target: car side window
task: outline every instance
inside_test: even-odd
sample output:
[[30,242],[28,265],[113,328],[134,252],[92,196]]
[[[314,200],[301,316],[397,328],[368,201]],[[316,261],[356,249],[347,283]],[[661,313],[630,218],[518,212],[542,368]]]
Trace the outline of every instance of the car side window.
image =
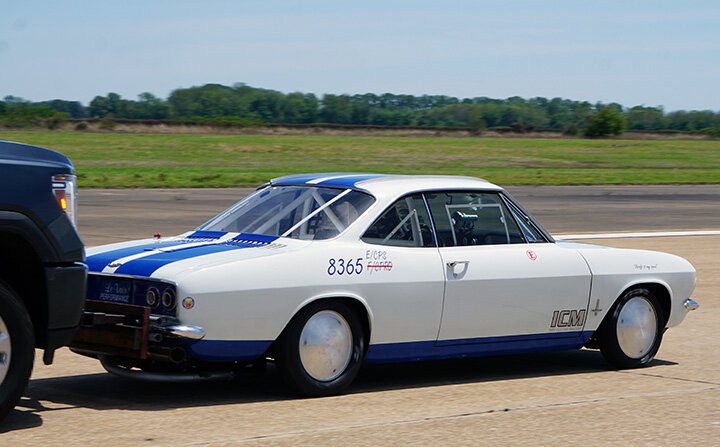
[[499,195],[493,192],[456,192],[437,192],[425,194],[435,227],[439,246],[467,246],[524,243],[523,235]]
[[527,242],[532,243],[536,243],[547,242],[544,236],[535,227],[527,216],[511,202],[507,200],[508,207],[510,212],[519,226]]
[[430,219],[422,195],[418,194],[399,199],[384,212],[367,230],[361,239],[365,242],[372,244],[396,246],[417,247],[435,247],[435,242]]

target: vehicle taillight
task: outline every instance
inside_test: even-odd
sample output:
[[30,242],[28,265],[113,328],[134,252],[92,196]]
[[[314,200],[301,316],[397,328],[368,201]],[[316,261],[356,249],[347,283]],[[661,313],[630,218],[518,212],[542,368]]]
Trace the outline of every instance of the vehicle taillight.
[[67,215],[73,226],[77,227],[77,190],[76,175],[54,175],[52,178],[52,189],[60,207]]

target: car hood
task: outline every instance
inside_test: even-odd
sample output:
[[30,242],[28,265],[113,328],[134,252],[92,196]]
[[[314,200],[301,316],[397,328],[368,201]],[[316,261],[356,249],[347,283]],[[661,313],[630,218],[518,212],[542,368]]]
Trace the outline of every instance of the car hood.
[[281,252],[296,245],[307,245],[309,242],[256,234],[201,231],[195,231],[175,237],[163,239],[148,239],[92,248],[88,250],[87,262],[90,272],[145,277],[163,278],[168,275],[161,273],[203,265],[232,262],[245,258],[253,258]]

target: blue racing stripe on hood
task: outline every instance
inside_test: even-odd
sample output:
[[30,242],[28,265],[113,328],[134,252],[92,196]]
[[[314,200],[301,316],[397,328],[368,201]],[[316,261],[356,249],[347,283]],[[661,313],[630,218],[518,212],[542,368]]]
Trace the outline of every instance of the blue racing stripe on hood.
[[109,263],[125,257],[160,248],[168,247],[181,244],[182,242],[175,241],[169,242],[154,242],[98,253],[87,257],[86,262],[91,272],[101,272]]
[[220,253],[226,251],[263,246],[275,241],[278,237],[272,236],[249,234],[243,233],[230,240],[218,243],[211,243],[207,245],[197,246],[185,248],[181,247],[175,250],[164,252],[154,252],[153,254],[126,262],[115,270],[115,274],[121,274],[137,276],[151,277],[155,271],[164,266],[172,263],[210,254]]
[[242,233],[232,239],[232,241],[246,241],[267,244],[274,242],[279,237],[275,236],[271,236],[258,234]]
[[137,276],[150,277],[156,270],[168,264],[179,261],[189,259],[194,257],[226,251],[257,246],[257,245],[244,244],[243,246],[238,245],[220,244],[199,246],[170,252],[158,252],[154,254],[127,262],[116,269],[114,273]]
[[227,232],[217,231],[213,231],[198,230],[185,237],[191,239],[218,239],[227,234]]
[[175,240],[151,242],[144,244],[98,253],[87,257],[86,262],[90,272],[101,272],[106,266],[112,262],[128,256],[132,256],[147,251],[192,243],[196,243],[216,240],[227,234],[227,232],[209,231],[195,231],[184,238]]

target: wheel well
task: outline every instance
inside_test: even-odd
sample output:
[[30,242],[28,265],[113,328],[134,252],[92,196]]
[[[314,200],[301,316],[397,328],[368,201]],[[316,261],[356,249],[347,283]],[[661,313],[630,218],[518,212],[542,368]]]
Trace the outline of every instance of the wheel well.
[[[612,310],[616,304],[617,300],[631,290],[637,288],[645,288],[652,292],[658,299],[660,303],[664,321],[662,325],[664,328],[669,318],[671,307],[670,293],[666,287],[658,283],[639,283],[631,286],[622,291],[617,297],[610,309]],[[611,312],[608,312],[589,341],[585,346],[592,349],[597,349],[597,334],[606,323],[606,321],[611,317]]]
[[46,343],[47,311],[45,283],[43,264],[33,248],[26,240],[16,234],[10,233],[0,233],[0,244],[5,254],[0,260],[0,279],[7,284],[16,292],[28,311],[33,324],[37,347],[44,347]]
[[355,299],[351,298],[338,298],[334,300],[340,301],[349,306],[355,313],[360,319],[362,324],[364,333],[366,337],[366,344],[365,348],[366,350],[369,344],[370,334],[370,325],[368,312],[364,305],[359,301]]
[[283,336],[289,324],[301,310],[312,304],[324,302],[341,302],[351,308],[360,319],[366,339],[365,351],[368,347],[370,338],[370,324],[368,312],[363,303],[356,299],[347,297],[332,297],[330,298],[324,298],[312,301],[308,303],[297,311],[288,322],[281,333],[268,350],[268,352],[271,356],[274,352],[278,342]]
[[368,313],[363,303],[356,299],[347,297],[334,297],[332,298],[324,298],[307,303],[303,308],[307,307],[308,305],[323,302],[341,302],[351,308],[361,320],[361,323],[368,342],[369,342],[370,332],[370,326]]
[[666,325],[670,315],[671,309],[671,302],[670,293],[668,289],[663,285],[658,283],[647,283],[643,284],[639,284],[634,287],[642,286],[653,292],[658,299],[662,308],[663,318],[664,318],[663,327]]
[[663,322],[663,328],[667,323],[671,309],[671,304],[670,293],[664,285],[657,283],[641,283],[630,286],[617,296],[621,297],[630,290],[638,288],[645,288],[652,292],[658,299],[660,303],[664,321]]

